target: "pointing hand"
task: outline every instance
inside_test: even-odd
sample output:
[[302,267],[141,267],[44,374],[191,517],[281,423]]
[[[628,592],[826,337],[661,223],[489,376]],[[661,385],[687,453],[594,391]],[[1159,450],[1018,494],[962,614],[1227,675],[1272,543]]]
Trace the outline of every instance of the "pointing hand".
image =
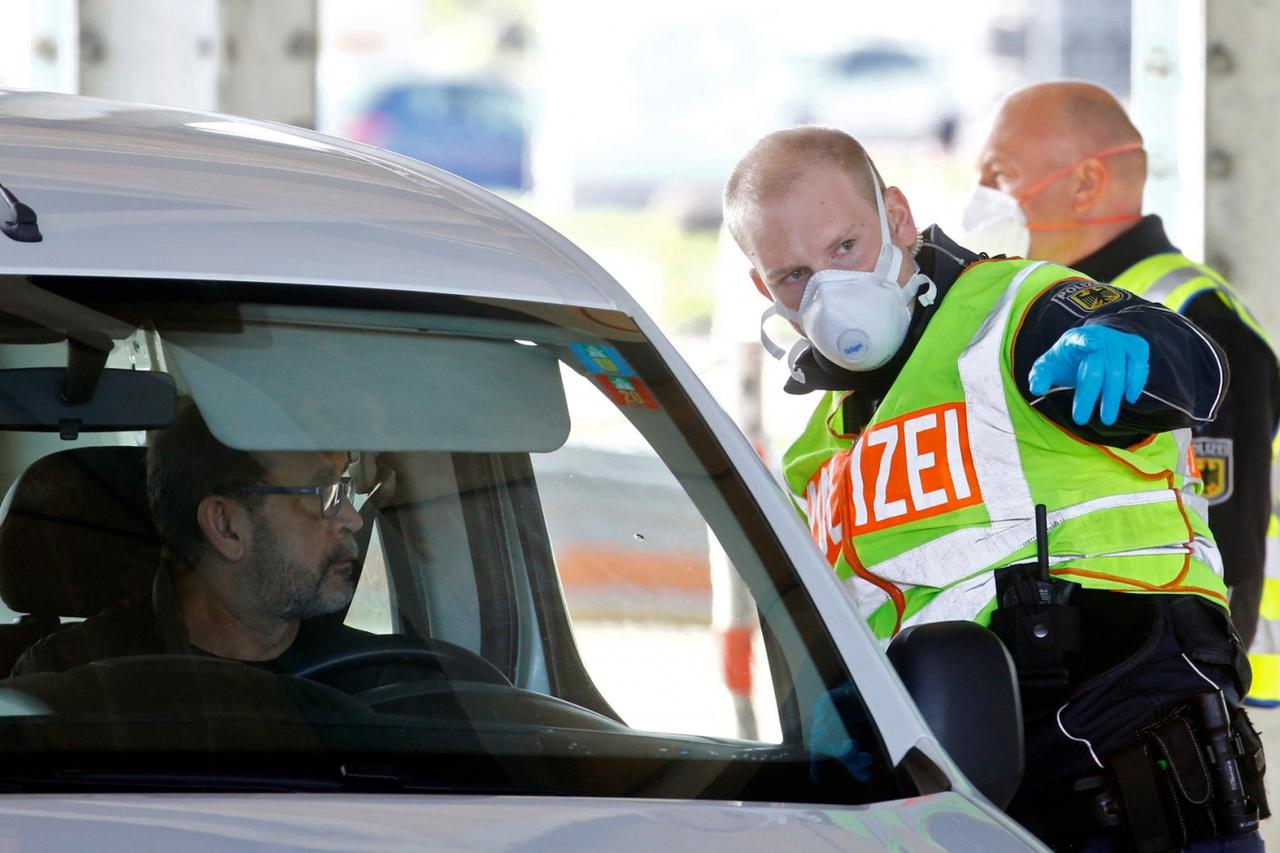
[[1072,417],[1077,426],[1088,423],[1097,403],[1100,421],[1107,426],[1114,424],[1119,412],[1121,398],[1130,403],[1136,402],[1147,382],[1149,371],[1149,345],[1141,336],[1098,325],[1086,325],[1066,331],[1052,347],[1037,359],[1029,373],[1030,392],[1039,397],[1054,388],[1075,387]]

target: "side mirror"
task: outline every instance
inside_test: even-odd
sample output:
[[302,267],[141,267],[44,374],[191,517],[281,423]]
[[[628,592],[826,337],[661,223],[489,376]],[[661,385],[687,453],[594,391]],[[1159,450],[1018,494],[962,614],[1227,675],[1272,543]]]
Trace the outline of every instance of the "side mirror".
[[1004,809],[1018,788],[1024,771],[1024,731],[1016,674],[1011,656],[996,635],[973,622],[950,621],[917,625],[902,631],[889,646],[886,654],[936,737],[968,779],[996,806]]

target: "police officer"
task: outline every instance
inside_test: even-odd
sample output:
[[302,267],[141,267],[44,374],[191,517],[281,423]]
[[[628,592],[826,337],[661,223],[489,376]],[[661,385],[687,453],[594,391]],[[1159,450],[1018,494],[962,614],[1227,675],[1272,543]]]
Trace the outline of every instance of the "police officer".
[[1158,215],[1140,216],[1147,165],[1141,136],[1114,97],[1104,89],[1084,82],[1054,82],[1030,86],[1006,98],[979,159],[980,181],[966,209],[966,225],[985,249],[1069,265],[1096,280],[1110,282],[1182,313],[1214,338],[1226,355],[1233,379],[1215,422],[1195,425],[1193,445],[1205,483],[1210,526],[1221,550],[1233,621],[1249,651],[1254,676],[1249,698],[1253,704],[1275,704],[1280,698],[1280,621],[1280,556],[1267,541],[1268,526],[1273,529],[1271,487],[1272,442],[1280,416],[1280,373],[1272,344],[1234,291],[1217,272],[1182,255],[1167,238]]
[[[842,131],[810,127],[775,132],[756,142],[725,185],[724,209],[729,230],[752,263],[751,279],[772,306],[804,335],[788,356],[790,393],[822,392],[813,416],[783,460],[786,482],[809,519],[813,535],[879,638],[887,642],[904,627],[930,621],[967,619],[994,626],[1016,655],[1024,703],[1028,770],[1010,812],[1050,842],[1071,842],[1107,832],[1105,803],[1122,798],[1134,814],[1177,808],[1153,842],[1154,821],[1136,821],[1132,839],[1152,848],[1216,834],[1212,818],[1201,820],[1196,806],[1117,789],[1113,770],[1176,718],[1179,732],[1194,714],[1188,700],[1203,694],[1232,709],[1247,685],[1248,666],[1225,611],[1226,590],[1190,458],[1188,427],[1214,419],[1228,379],[1219,350],[1184,317],[1050,263],[986,258],[959,246],[933,225],[919,235],[902,191],[884,186],[862,146]],[[1151,761],[1137,778],[1152,792],[1203,765],[1204,750],[1193,744],[1161,768]],[[1257,824],[1243,799],[1218,817],[1224,832],[1247,836]]]

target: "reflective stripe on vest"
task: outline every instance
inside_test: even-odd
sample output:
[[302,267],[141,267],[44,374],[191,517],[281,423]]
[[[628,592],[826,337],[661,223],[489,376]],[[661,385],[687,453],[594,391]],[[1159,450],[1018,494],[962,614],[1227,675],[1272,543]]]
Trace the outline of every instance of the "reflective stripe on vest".
[[1265,575],[1260,605],[1260,613],[1255,635],[1249,649],[1248,657],[1253,671],[1253,679],[1248,695],[1251,704],[1280,705],[1280,523],[1273,514],[1270,522],[1265,551]]
[[[1149,287],[1141,295],[1150,301],[1165,304],[1167,299],[1176,288],[1199,277],[1207,277],[1202,271],[1194,267],[1178,267],[1166,273],[1159,278]],[[1166,305],[1174,310],[1179,310],[1179,308]]]

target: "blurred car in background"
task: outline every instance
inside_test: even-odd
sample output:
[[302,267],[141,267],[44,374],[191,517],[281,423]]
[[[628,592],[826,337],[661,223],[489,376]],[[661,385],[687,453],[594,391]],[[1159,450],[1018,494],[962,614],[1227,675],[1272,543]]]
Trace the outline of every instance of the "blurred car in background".
[[377,90],[346,134],[355,139],[441,167],[479,185],[493,189],[524,190],[529,188],[529,133],[524,98],[517,90],[498,82],[471,80],[441,81],[404,81]]
[[814,123],[840,127],[862,140],[935,141],[949,149],[955,140],[960,112],[957,97],[951,88],[947,62],[922,46],[876,40],[824,56],[796,58],[792,64],[795,98],[791,107],[794,123]]

